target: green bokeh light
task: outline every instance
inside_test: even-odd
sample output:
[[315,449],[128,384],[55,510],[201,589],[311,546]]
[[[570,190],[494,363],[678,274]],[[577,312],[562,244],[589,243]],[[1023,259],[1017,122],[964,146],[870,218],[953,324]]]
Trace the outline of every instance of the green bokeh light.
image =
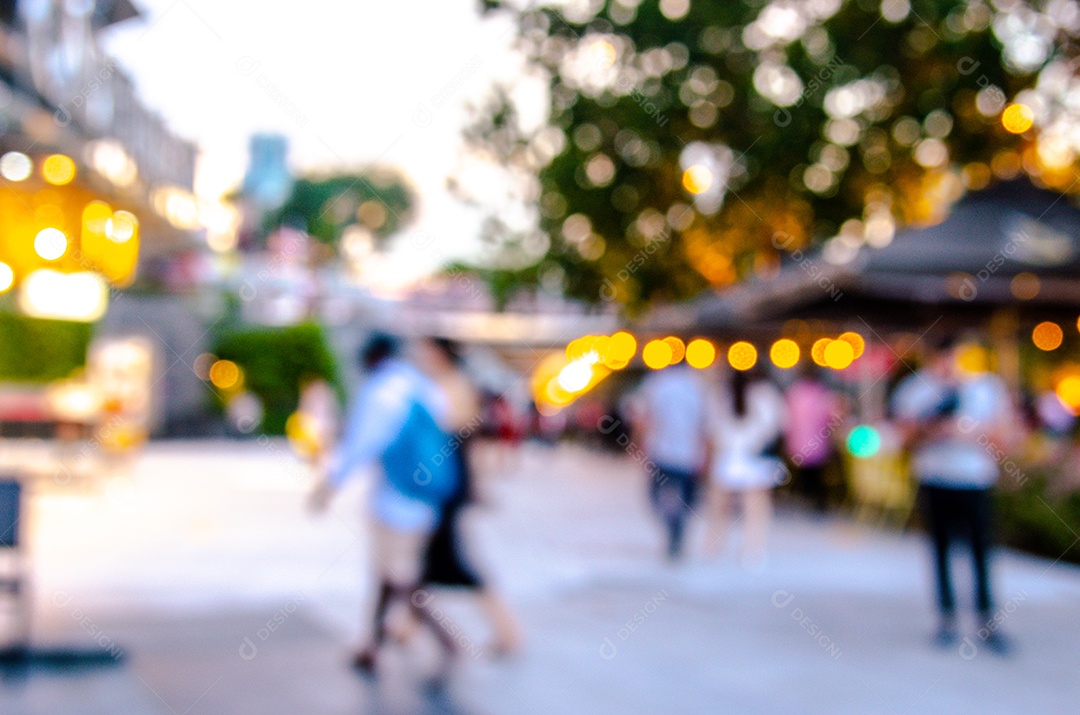
[[881,437],[876,429],[868,425],[859,425],[850,432],[847,439],[847,449],[854,456],[860,458],[869,458],[874,456],[879,452],[881,445]]

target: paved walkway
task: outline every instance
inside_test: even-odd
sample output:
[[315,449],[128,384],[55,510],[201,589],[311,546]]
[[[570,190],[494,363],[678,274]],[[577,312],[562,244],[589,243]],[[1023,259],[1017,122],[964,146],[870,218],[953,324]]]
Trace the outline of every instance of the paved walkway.
[[525,652],[510,661],[494,661],[483,651],[487,634],[467,598],[447,593],[438,600],[478,656],[465,658],[448,693],[428,698],[421,688],[434,651],[426,641],[390,651],[378,684],[355,677],[346,667],[347,652],[358,634],[358,608],[367,590],[361,483],[347,490],[323,519],[310,518],[301,507],[307,476],[280,444],[154,444],[126,476],[95,484],[40,484],[28,517],[34,545],[36,643],[39,649],[78,646],[98,656],[98,663],[75,668],[43,660],[24,670],[0,670],[0,714],[387,713],[895,713],[1074,713],[1080,694],[1080,649],[1076,645],[1080,569],[1004,552],[997,561],[999,619],[1019,649],[1007,660],[982,650],[971,625],[964,647],[941,653],[927,645],[932,619],[924,545],[917,537],[878,533],[838,520],[820,522],[795,513],[778,518],[770,561],[761,573],[746,572],[731,555],[668,567],[659,558],[659,533],[644,507],[641,478],[627,460],[571,448],[527,447],[517,464],[487,465],[487,508],[475,510],[468,525],[478,550],[524,622],[529,639]]

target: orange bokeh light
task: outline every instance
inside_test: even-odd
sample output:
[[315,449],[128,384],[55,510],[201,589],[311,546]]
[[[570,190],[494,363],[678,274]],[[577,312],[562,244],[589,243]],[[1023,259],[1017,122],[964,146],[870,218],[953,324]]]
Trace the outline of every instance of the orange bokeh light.
[[1062,344],[1063,338],[1063,332],[1060,326],[1056,323],[1050,321],[1046,321],[1037,325],[1032,332],[1032,340],[1036,347],[1044,351],[1051,351],[1057,349]]

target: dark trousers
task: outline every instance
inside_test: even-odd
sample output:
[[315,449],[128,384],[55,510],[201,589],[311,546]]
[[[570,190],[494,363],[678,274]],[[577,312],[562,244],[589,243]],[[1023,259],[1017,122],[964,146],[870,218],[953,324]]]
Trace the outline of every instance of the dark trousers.
[[686,522],[697,500],[699,476],[693,472],[674,468],[660,466],[651,477],[650,488],[650,499],[654,509],[663,521],[668,533],[668,553],[673,559],[681,554]]
[[949,565],[949,552],[952,539],[959,534],[970,543],[974,574],[976,607],[981,614],[988,614],[992,607],[992,602],[988,568],[988,559],[991,542],[991,489],[956,489],[924,485],[922,489],[922,498],[929,531],[931,538],[935,563],[939,609],[943,615],[950,616],[956,612]]
[[798,468],[797,477],[804,493],[813,500],[816,510],[820,513],[826,513],[828,505],[828,490],[825,473],[826,466],[823,464],[815,466],[804,466]]

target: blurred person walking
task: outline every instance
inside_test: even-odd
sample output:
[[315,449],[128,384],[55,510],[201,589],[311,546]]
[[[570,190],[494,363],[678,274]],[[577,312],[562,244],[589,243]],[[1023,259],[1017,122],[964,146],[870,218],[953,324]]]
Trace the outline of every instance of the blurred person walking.
[[317,466],[325,459],[328,452],[333,446],[337,434],[340,418],[337,397],[329,382],[321,378],[308,378],[302,381],[298,407],[286,424],[286,434],[295,452],[304,460]]
[[390,335],[375,334],[361,351],[360,362],[367,377],[350,411],[344,435],[311,495],[311,506],[317,511],[325,510],[333,494],[359,467],[378,461],[378,476],[371,499],[373,530],[373,552],[380,582],[374,610],[371,642],[356,653],[352,665],[366,674],[374,673],[380,648],[387,638],[387,612],[394,601],[403,601],[414,616],[434,633],[442,649],[443,657],[437,684],[446,675],[457,649],[454,641],[427,609],[428,601],[420,591],[424,551],[439,522],[442,505],[460,488],[456,461],[435,459],[449,439],[437,423],[447,415],[447,402],[440,388],[417,369],[398,358],[399,344]]
[[727,388],[713,393],[714,408],[711,412],[712,436],[714,443],[714,459],[712,465],[713,511],[718,531],[727,542],[734,498],[740,502],[744,522],[740,558],[745,565],[757,569],[765,567],[767,539],[772,513],[772,490],[786,475],[784,464],[776,455],[776,449],[785,423],[786,409],[783,397],[778,388],[758,373],[749,371],[733,371]]
[[473,568],[464,545],[461,530],[461,517],[465,509],[476,501],[472,465],[472,437],[481,427],[481,401],[479,392],[461,365],[462,361],[458,347],[448,339],[432,339],[422,340],[417,347],[419,365],[444,392],[449,407],[442,426],[451,436],[446,446],[454,452],[447,458],[455,460],[460,478],[459,487],[443,506],[439,523],[425,551],[423,572],[421,580],[424,585],[462,588],[475,593],[494,635],[491,647],[496,654],[509,655],[520,649],[522,638],[519,626],[508,605],[496,590]]
[[489,406],[490,415],[488,421],[493,431],[495,439],[491,448],[495,470],[499,472],[517,472],[521,457],[521,447],[525,433],[525,424],[522,416],[513,402],[504,394],[497,394],[492,397]]
[[639,391],[635,422],[639,440],[646,455],[657,467],[649,475],[649,496],[654,509],[666,528],[667,536],[667,555],[672,562],[682,555],[686,523],[696,504],[704,471],[708,462],[709,447],[707,413],[704,384],[684,361],[646,376]]
[[892,409],[914,458],[913,467],[920,484],[920,496],[930,536],[935,568],[939,622],[933,640],[942,647],[954,646],[958,639],[955,601],[950,573],[949,554],[952,539],[961,532],[969,543],[972,554],[976,605],[981,640],[994,652],[1005,654],[1011,645],[993,622],[989,553],[991,546],[991,495],[999,475],[999,461],[994,454],[1004,455],[1021,429],[1006,386],[1000,378],[988,372],[969,373],[960,368],[955,342],[950,338],[938,344],[926,367],[901,380],[892,397]]
[[840,425],[842,419],[839,399],[825,384],[818,373],[812,368],[804,365],[799,376],[788,388],[784,396],[786,411],[789,416],[784,428],[784,446],[786,457],[795,468],[796,486],[810,496],[817,511],[822,514],[828,509],[829,491],[825,470],[835,454],[833,434]]

